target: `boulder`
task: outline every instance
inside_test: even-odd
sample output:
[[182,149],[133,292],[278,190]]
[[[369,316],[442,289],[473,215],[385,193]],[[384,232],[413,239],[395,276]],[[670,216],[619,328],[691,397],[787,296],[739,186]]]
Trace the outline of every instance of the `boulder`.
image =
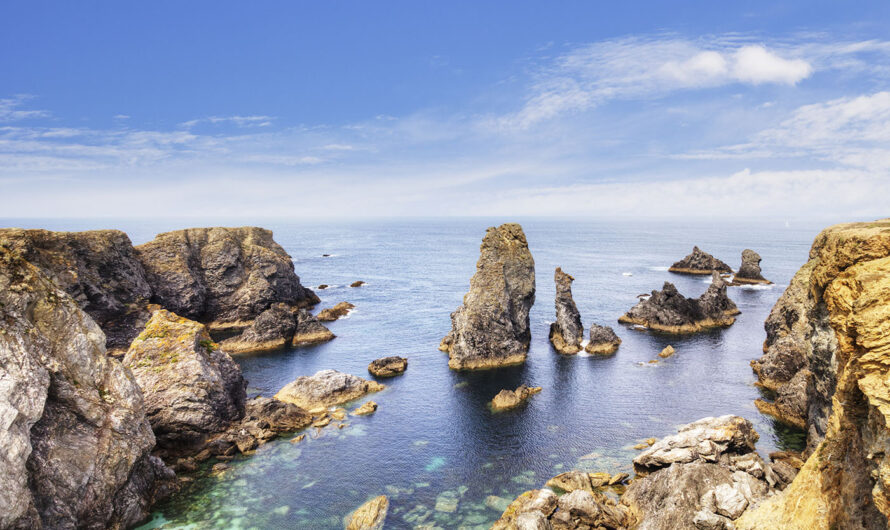
[[350,284],[350,287],[355,288],[360,287],[366,284],[366,282],[359,280],[357,281],[355,281]]
[[374,360],[369,365],[368,369],[371,374],[377,377],[391,377],[399,375],[405,372],[408,362],[406,358],[395,356],[391,356]]
[[302,346],[320,344],[331,340],[337,337],[331,331],[322,324],[306,309],[299,309],[296,314],[296,321],[297,325],[294,335],[291,340],[293,346]]
[[552,489],[565,492],[571,492],[575,490],[581,489],[589,491],[593,491],[593,487],[588,473],[581,471],[569,471],[556,476],[547,481],[545,485]]
[[291,345],[295,346],[316,344],[332,340],[336,336],[305,309],[297,309],[286,304],[279,303],[273,305],[262,313],[238,335],[227,339],[222,342],[222,347],[228,352],[235,354],[280,349]]
[[324,408],[353,400],[372,392],[383,390],[384,385],[355,376],[330,369],[320,371],[311,376],[301,376],[281,389],[276,395],[276,399],[295,404],[309,411],[320,408]]
[[326,308],[319,312],[316,318],[322,322],[335,321],[349,314],[350,311],[356,307],[352,304],[344,301],[337,304],[330,308]]
[[551,324],[549,338],[555,349],[562,354],[574,354],[580,351],[583,338],[583,328],[580,315],[572,296],[571,287],[574,278],[563,272],[561,268],[557,267],[555,272],[556,294],[555,302],[556,310],[556,321]]
[[495,411],[500,411],[514,408],[520,405],[533,395],[540,392],[543,388],[539,387],[529,387],[525,385],[521,385],[515,390],[510,390],[506,389],[502,390],[495,396],[491,402],[491,408]]
[[724,327],[733,324],[735,320],[734,316],[740,313],[734,302],[726,295],[727,284],[717,273],[713,273],[711,286],[697,299],[688,298],[679,293],[673,284],[665,282],[662,291],[653,291],[650,297],[640,301],[624,315],[619,318],[619,322],[633,324],[668,333],[691,333],[714,327]]
[[585,352],[590,354],[605,355],[610,355],[616,351],[621,343],[621,339],[617,335],[611,327],[592,324],[589,333],[589,341],[585,348]]
[[732,270],[730,266],[711,255],[694,246],[692,253],[681,260],[673,264],[668,270],[672,272],[685,274],[704,275],[709,275],[714,272],[721,273],[731,273]]
[[344,519],[344,526],[345,530],[380,530],[383,528],[389,505],[388,499],[385,495],[381,495],[372,499],[361,506],[355,511]]
[[672,345],[667,345],[658,355],[662,358],[666,358],[670,357],[675,354],[675,350]]
[[521,363],[525,361],[531,337],[529,322],[529,312],[535,300],[535,285],[534,262],[521,226],[513,222],[489,229],[483,239],[475,273],[470,282],[470,289],[464,297],[463,304],[451,315],[452,329],[442,342],[439,348],[449,354],[449,367],[458,370],[481,369]]
[[351,413],[354,416],[359,416],[368,415],[373,413],[377,410],[378,406],[377,402],[372,401],[368,401],[357,408]]
[[735,274],[731,283],[734,285],[753,284],[769,284],[773,283],[764,278],[761,273],[760,263],[762,259],[759,254],[754,251],[746,248],[742,253],[742,263],[736,274]]

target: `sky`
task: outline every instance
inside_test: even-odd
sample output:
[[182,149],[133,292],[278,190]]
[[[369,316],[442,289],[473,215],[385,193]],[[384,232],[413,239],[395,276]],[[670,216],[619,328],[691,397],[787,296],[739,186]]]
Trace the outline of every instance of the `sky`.
[[761,2],[427,1],[229,2],[225,1],[81,2],[0,2],[0,217],[375,217],[410,216],[749,217],[860,219],[890,217],[890,3],[883,1],[831,2]]

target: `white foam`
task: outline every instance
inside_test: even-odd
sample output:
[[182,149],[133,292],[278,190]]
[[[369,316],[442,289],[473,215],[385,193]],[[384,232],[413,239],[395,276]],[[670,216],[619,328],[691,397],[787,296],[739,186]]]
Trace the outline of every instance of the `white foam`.
[[623,271],[622,276],[632,276],[634,275],[630,272],[624,272]]
[[649,267],[649,271],[650,270],[658,272],[667,272],[670,268],[666,266],[656,266],[654,267]]

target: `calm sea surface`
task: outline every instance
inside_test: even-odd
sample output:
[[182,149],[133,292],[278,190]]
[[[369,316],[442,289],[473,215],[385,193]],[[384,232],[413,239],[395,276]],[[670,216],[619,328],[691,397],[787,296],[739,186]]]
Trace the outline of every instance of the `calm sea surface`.
[[[759,451],[801,447],[802,435],[759,414],[751,402],[760,395],[748,362],[761,354],[764,318],[805,259],[813,238],[824,225],[753,222],[686,224],[659,221],[626,223],[521,219],[536,263],[538,299],[531,313],[532,345],[524,366],[476,373],[452,373],[437,346],[450,327],[449,315],[460,303],[473,273],[484,229],[507,219],[469,219],[342,222],[262,222],[292,257],[303,284],[312,287],[324,283],[333,287],[317,291],[324,308],[345,300],[358,306],[348,318],[328,324],[338,338],[324,345],[236,358],[249,382],[249,393],[270,396],[296,377],[331,368],[369,378],[366,365],[377,357],[397,355],[410,359],[405,375],[384,381],[388,388],[369,397],[380,405],[375,415],[349,418],[345,428],[328,427],[295,445],[287,437],[263,446],[253,456],[240,458],[221,476],[206,476],[160,506],[146,528],[342,528],[344,516],[374,495],[389,494],[391,505],[386,527],[398,529],[424,524],[447,528],[488,528],[509,500],[525,490],[541,487],[548,478],[568,469],[631,471],[632,446],[646,437],[672,434],[676,426],[707,416],[735,414],[751,419],[760,435]],[[669,274],[667,266],[689,253],[695,244],[736,268],[744,247],[760,252],[764,275],[777,284],[769,287],[730,287],[730,296],[743,312],[731,328],[679,337],[630,330],[615,321],[638,300],[636,295],[658,289],[669,279],[687,296],[699,296],[708,286],[706,279]],[[592,323],[611,325],[624,341],[614,357],[558,356],[546,338],[555,314],[553,272],[558,265],[577,279],[572,290],[586,328]],[[191,221],[2,221],[4,225],[69,230],[119,227],[138,245],[161,231],[210,224]],[[544,387],[523,409],[492,414],[485,404],[500,390],[524,384]],[[655,365],[642,365],[670,343],[677,355]],[[347,287],[354,279],[368,282],[361,288]]]

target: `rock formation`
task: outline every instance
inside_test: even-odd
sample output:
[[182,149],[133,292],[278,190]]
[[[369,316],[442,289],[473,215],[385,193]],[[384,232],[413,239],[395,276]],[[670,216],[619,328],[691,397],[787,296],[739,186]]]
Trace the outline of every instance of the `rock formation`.
[[117,230],[104,230],[80,232],[55,232],[44,230],[0,229],[0,241],[38,268],[74,299],[84,311],[92,317],[105,333],[108,349],[125,350],[150,316],[146,308],[151,296],[151,290],[142,267],[127,235]]
[[318,313],[317,318],[319,321],[324,322],[335,321],[349,314],[350,311],[356,307],[348,302],[341,302],[332,307],[324,309]]
[[233,354],[273,350],[292,345],[296,346],[322,343],[333,339],[336,336],[305,309],[296,309],[286,304],[278,303],[273,305],[262,313],[238,335],[229,338],[223,341],[222,345],[225,350]]
[[589,342],[585,347],[585,351],[590,354],[609,355],[616,351],[621,343],[621,339],[617,335],[611,327],[592,324],[589,333]]
[[556,311],[556,321],[551,324],[549,338],[555,349],[562,354],[575,354],[580,351],[583,338],[583,328],[580,315],[572,296],[571,285],[574,280],[572,276],[563,272],[558,266],[555,271],[556,295],[555,301]]
[[368,401],[363,404],[359,407],[354,410],[351,414],[355,416],[360,416],[367,415],[371,414],[377,410],[378,406],[376,402],[372,401]]
[[354,288],[361,287],[367,283],[361,280],[356,280],[358,281],[355,281],[350,284],[350,287]]
[[651,329],[669,333],[691,333],[714,327],[724,327],[733,324],[735,320],[734,315],[741,313],[726,293],[727,284],[715,271],[712,275],[712,283],[703,295],[697,299],[687,298],[680,294],[672,283],[665,282],[662,291],[653,291],[649,298],[641,300],[623,316],[619,318],[619,322],[643,326]]
[[525,385],[521,385],[515,390],[502,389],[491,401],[491,407],[493,411],[500,411],[510,409],[517,407],[526,401],[533,395],[541,392],[542,387],[529,387]]
[[723,273],[731,273],[732,270],[730,266],[709,254],[700,250],[697,246],[694,246],[693,252],[671,266],[668,271],[677,273],[701,275],[711,274],[712,272]]
[[313,292],[300,284],[290,257],[273,239],[271,231],[256,227],[224,228],[216,227],[187,229],[159,234],[155,239],[135,248],[152,289],[152,300],[177,314],[209,325],[212,329],[243,328],[273,304],[284,303],[294,307],[306,307],[318,303],[319,299]]
[[[150,453],[156,441],[146,418],[141,391],[130,373],[117,361],[106,355],[106,337],[91,317],[40,268],[29,264],[22,256],[32,251],[13,251],[4,243],[0,250],[0,430],[0,528],[119,528],[132,526],[146,516],[151,505],[174,474]],[[81,289],[93,279],[84,278]],[[67,288],[77,281],[71,276]]]
[[659,352],[659,357],[664,358],[668,358],[675,354],[675,350],[672,345],[668,345]]
[[742,253],[742,262],[740,267],[732,280],[732,285],[755,284],[769,284],[773,283],[764,278],[761,273],[760,263],[762,259],[759,254],[754,251],[746,248]]
[[332,332],[317,320],[318,319],[305,309],[300,309],[296,314],[296,329],[293,337],[291,341],[294,346],[319,344],[333,339],[335,336]]
[[463,304],[451,315],[452,329],[442,341],[439,349],[449,353],[449,367],[458,370],[481,369],[521,363],[525,361],[530,341],[529,313],[535,297],[534,261],[528,247],[527,240],[519,224],[509,223],[496,228],[490,227],[483,239],[475,273],[470,282],[469,292],[464,296]]
[[372,392],[376,392],[385,388],[383,384],[366,380],[356,376],[329,369],[320,371],[311,376],[301,376],[284,387],[276,394],[275,399],[295,404],[307,410],[311,411],[335,405],[356,399]]
[[800,269],[766,321],[767,338],[764,357],[752,363],[762,385],[779,391],[776,409],[807,426],[807,460],[792,484],[781,494],[741,517],[738,528],[791,525],[816,530],[835,528],[886,528],[890,511],[890,459],[886,458],[890,441],[890,407],[890,363],[886,362],[890,348],[890,219],[875,222],[842,224],[825,229],[814,241],[807,264]]
[[406,358],[395,356],[391,356],[374,360],[369,365],[368,369],[371,374],[377,377],[391,377],[399,375],[405,372],[408,362]]
[[385,495],[381,495],[372,499],[361,506],[354,512],[344,519],[344,524],[345,530],[381,530],[384,526],[385,519],[388,511],[389,503],[388,499]]

